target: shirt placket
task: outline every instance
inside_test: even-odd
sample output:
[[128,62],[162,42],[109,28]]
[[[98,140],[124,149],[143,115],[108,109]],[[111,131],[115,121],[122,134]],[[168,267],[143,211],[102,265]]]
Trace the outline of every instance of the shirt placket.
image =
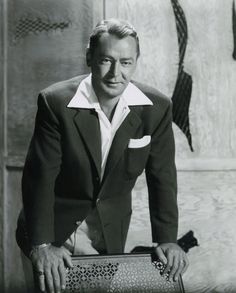
[[101,173],[101,178],[103,178],[106,162],[109,151],[112,138],[112,126],[110,122],[104,113],[101,109],[97,109],[96,111],[97,111],[99,118],[100,127],[101,131],[101,150],[102,154]]

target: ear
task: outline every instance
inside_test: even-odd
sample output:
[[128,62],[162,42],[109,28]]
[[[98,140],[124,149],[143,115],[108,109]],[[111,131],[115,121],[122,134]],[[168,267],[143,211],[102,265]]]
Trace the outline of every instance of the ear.
[[90,67],[91,67],[91,61],[92,57],[91,54],[90,49],[87,49],[86,54],[86,58],[87,66]]

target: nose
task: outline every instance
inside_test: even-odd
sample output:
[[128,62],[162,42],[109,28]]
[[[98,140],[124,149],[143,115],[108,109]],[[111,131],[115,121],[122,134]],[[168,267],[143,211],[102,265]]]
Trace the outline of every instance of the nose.
[[114,77],[116,77],[120,75],[120,65],[118,61],[116,61],[112,63],[110,70],[110,74]]

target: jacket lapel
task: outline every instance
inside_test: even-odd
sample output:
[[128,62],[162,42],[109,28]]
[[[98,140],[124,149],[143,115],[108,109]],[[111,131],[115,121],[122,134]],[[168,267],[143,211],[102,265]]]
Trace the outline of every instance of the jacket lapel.
[[139,117],[133,109],[131,109],[131,110],[124,121],[121,125],[119,129],[117,131],[112,143],[108,157],[105,169],[103,180],[104,181],[116,164],[122,155],[124,150],[127,146],[129,142],[129,140],[135,133],[137,129],[141,123],[141,119]]
[[86,146],[89,151],[94,162],[98,173],[100,178],[101,170],[101,139],[99,122],[96,111],[94,110],[90,110],[86,109],[86,110],[81,109],[77,111],[77,113],[74,118],[74,121],[83,139]]

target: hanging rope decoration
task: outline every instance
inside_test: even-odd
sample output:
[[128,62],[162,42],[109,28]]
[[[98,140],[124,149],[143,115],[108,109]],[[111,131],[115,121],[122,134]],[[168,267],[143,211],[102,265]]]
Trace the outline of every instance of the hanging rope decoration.
[[192,139],[190,131],[189,118],[189,107],[191,98],[192,90],[192,78],[189,74],[184,71],[184,58],[187,45],[188,34],[186,18],[185,17],[184,12],[177,0],[171,0],[172,7],[174,12],[176,23],[177,32],[179,49],[179,63],[178,74],[177,79],[172,98],[173,106],[173,120],[176,124],[183,132],[187,138],[191,151],[193,151],[192,143]]

